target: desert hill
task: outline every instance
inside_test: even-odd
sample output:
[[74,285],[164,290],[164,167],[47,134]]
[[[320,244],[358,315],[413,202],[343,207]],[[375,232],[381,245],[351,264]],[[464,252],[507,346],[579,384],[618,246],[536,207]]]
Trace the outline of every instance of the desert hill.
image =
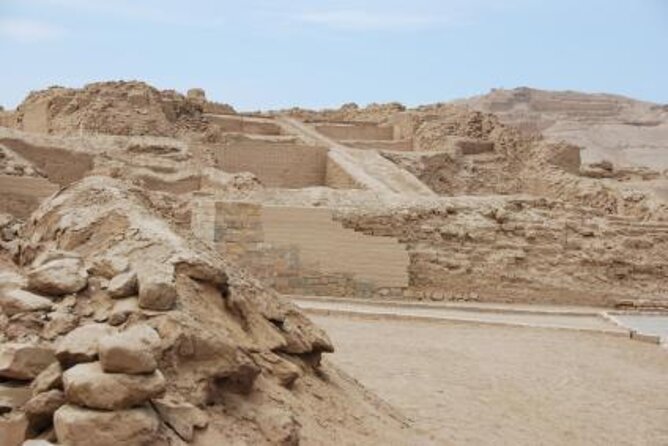
[[609,94],[589,94],[570,91],[546,91],[522,87],[510,90],[496,89],[487,94],[462,100],[455,103],[467,105],[473,109],[493,113],[505,123],[518,127],[527,132],[538,132],[553,140],[562,140],[583,147],[583,162],[592,163],[606,160],[622,166],[642,166],[660,170],[668,169],[668,105],[657,104]]

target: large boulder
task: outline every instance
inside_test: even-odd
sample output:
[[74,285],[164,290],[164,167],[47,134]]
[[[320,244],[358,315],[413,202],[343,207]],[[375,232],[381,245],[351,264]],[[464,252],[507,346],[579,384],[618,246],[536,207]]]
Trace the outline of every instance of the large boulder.
[[27,275],[29,289],[43,294],[57,296],[78,292],[87,286],[88,274],[84,266],[84,262],[77,254],[58,251],[44,254],[36,259]]
[[105,373],[98,362],[93,363],[79,364],[64,372],[63,383],[68,401],[86,407],[94,409],[114,410],[127,408],[140,405],[151,399],[162,396],[166,388],[166,382],[161,372],[157,370],[151,374],[131,375],[120,373]]
[[58,343],[55,354],[59,361],[66,366],[70,366],[78,363],[95,361],[98,356],[98,343],[100,339],[114,333],[114,328],[105,324],[101,324],[91,323],[77,328],[69,333]]
[[141,407],[111,412],[92,410],[71,405],[65,405],[56,411],[54,418],[55,431],[59,443],[69,446],[89,446],[93,444],[97,446],[148,446],[155,443],[159,426],[159,419],[153,410],[149,407]]
[[0,306],[6,315],[11,316],[19,313],[39,311],[48,311],[53,307],[53,303],[49,299],[21,289],[4,289],[0,288]]
[[0,377],[18,380],[32,380],[51,364],[56,361],[54,354],[52,349],[47,347],[20,343],[6,343],[0,346]]
[[101,366],[105,372],[112,373],[144,374],[154,372],[158,366],[156,358],[160,348],[160,337],[154,329],[147,325],[142,324],[133,326],[123,332],[100,339],[98,348]]

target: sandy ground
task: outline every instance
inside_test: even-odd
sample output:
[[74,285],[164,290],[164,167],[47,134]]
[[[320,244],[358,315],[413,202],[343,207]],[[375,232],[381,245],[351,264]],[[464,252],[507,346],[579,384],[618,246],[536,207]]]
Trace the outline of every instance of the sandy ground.
[[416,428],[432,435],[438,443],[461,445],[668,445],[668,355],[665,349],[614,335],[588,332],[440,321],[432,322],[413,320],[381,320],[364,317],[311,315],[312,319],[328,331],[338,349],[329,359],[412,419]]

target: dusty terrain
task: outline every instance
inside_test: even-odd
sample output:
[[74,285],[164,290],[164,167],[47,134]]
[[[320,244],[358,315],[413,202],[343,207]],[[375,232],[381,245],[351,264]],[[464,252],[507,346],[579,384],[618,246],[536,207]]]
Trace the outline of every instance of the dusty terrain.
[[[33,438],[65,445],[103,445],[332,444],[430,444],[533,444],[539,436],[548,444],[662,444],[666,441],[665,402],[655,389],[666,387],[666,356],[656,347],[609,335],[530,329],[317,318],[335,340],[280,294],[365,298],[383,306],[390,302],[436,302],[592,306],[661,313],[668,310],[668,174],[662,165],[665,106],[617,98],[517,90],[462,102],[408,108],[395,103],[317,111],[298,109],[247,114],[208,100],[200,88],[181,93],[134,82],[98,82],[79,89],[56,87],[31,93],[15,111],[0,111],[0,433],[3,446],[15,446]],[[543,323],[599,329],[602,322],[546,315]],[[593,137],[610,129],[620,127],[618,146]],[[633,157],[642,145],[652,156]],[[528,125],[518,107],[532,113]]]
[[452,322],[423,322],[412,320],[377,320],[347,316],[311,316],[315,322],[326,329],[339,349],[329,360],[338,365],[414,420],[416,427],[430,434],[444,444],[488,445],[492,444],[525,445],[662,445],[668,443],[668,396],[658,389],[668,388],[668,355],[662,349],[613,335],[572,331],[468,324]]

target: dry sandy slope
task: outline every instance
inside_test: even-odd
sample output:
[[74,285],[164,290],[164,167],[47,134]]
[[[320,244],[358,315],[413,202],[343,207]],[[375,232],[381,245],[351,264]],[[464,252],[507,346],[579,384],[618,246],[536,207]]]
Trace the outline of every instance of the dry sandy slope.
[[638,445],[658,446],[668,444],[668,356],[662,348],[615,336],[555,330],[483,326],[472,324],[374,320],[332,316],[312,316],[313,320],[328,331],[339,348],[332,360],[415,421],[416,427],[432,434],[445,443],[472,445]]

